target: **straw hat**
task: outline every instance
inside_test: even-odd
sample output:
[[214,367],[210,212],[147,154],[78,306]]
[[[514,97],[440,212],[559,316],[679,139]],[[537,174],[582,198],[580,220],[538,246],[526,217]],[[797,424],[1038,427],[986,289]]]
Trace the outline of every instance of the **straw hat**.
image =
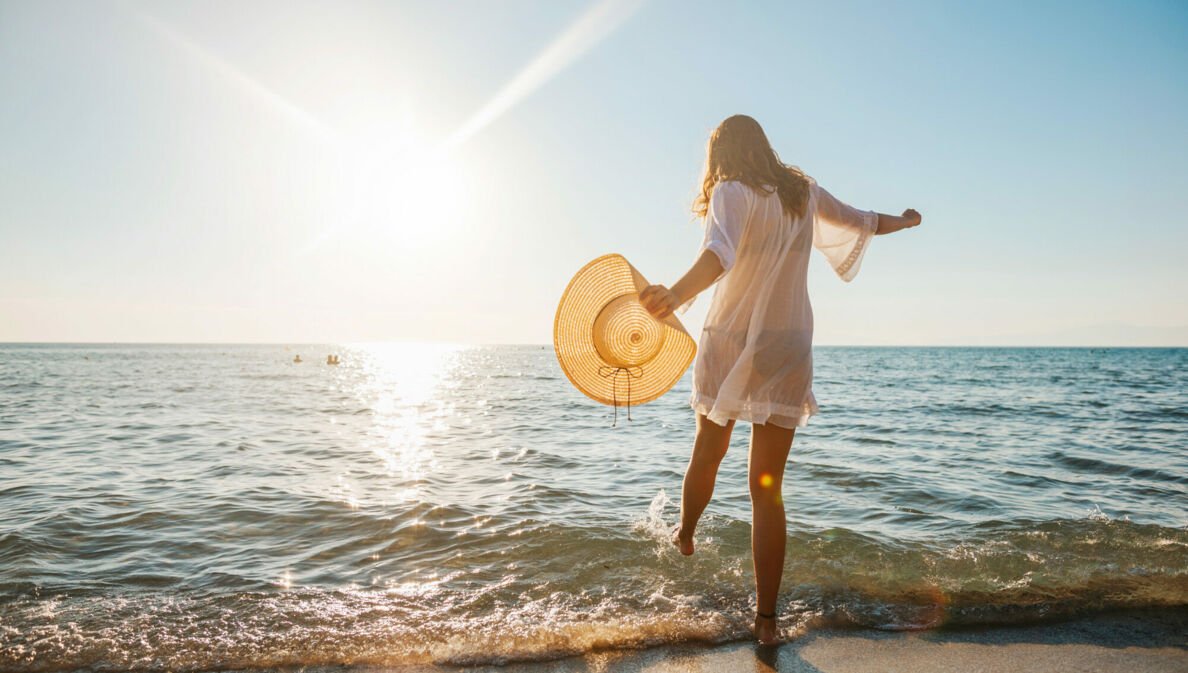
[[638,294],[650,284],[622,255],[609,254],[591,261],[574,276],[561,298],[554,323],[554,347],[561,367],[573,385],[590,398],[616,407],[621,404],[637,405],[659,398],[679,380],[692,361],[696,350],[696,344],[674,315],[658,321],[638,301]]

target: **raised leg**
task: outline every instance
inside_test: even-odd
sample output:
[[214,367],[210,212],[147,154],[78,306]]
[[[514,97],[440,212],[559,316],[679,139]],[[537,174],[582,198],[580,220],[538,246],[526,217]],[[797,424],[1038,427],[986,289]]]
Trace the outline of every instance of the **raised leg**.
[[[794,437],[794,430],[769,424],[753,425],[749,458],[748,479],[753,513],[752,536],[752,550],[756,583],[757,611],[774,616],[785,555],[786,535],[785,511],[782,499],[782,482],[786,460]],[[761,643],[779,642],[776,619],[756,616],[756,635]]]
[[699,413],[696,420],[696,434],[693,451],[683,482],[681,501],[681,523],[672,540],[682,554],[689,555],[694,553],[693,535],[697,524],[712,496],[719,466],[727,451],[734,423],[732,419],[724,426],[718,425]]

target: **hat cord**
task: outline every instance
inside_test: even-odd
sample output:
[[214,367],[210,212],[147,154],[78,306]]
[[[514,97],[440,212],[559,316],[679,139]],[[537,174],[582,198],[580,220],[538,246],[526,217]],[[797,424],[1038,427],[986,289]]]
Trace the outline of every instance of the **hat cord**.
[[612,423],[612,428],[617,426],[617,409],[618,405],[617,394],[617,379],[620,373],[626,374],[627,390],[627,397],[626,404],[628,421],[631,420],[630,410],[631,402],[631,380],[641,378],[642,374],[642,366],[627,367],[619,366],[612,367],[612,366],[603,365],[598,368],[598,374],[605,378],[610,378],[612,381],[612,392],[614,411],[614,419]]

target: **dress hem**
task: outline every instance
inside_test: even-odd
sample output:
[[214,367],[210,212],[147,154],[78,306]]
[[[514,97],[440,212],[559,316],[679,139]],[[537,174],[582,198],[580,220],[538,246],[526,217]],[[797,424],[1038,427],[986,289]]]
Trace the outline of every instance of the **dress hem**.
[[[791,429],[807,426],[809,418],[819,412],[811,391],[805,402],[799,407],[777,404],[748,404],[741,408],[720,409],[716,399],[693,391],[690,400],[690,405],[694,411],[705,416],[715,424],[724,425],[728,420],[742,421],[762,425],[770,423],[784,428]],[[792,419],[789,425],[784,419]],[[780,420],[772,420],[778,416]]]

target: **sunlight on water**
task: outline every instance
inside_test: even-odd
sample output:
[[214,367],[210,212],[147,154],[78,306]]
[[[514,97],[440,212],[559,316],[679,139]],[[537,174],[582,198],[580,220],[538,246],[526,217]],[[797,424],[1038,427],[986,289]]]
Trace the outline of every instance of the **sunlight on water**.
[[394,489],[373,488],[367,493],[352,492],[351,499],[356,505],[360,502],[412,502],[419,498],[419,484],[427,474],[441,468],[434,451],[426,440],[430,433],[446,431],[456,411],[455,406],[439,393],[442,388],[455,385],[450,378],[459,366],[458,355],[470,347],[434,344],[364,344],[349,347],[349,356],[356,369],[349,391],[362,408],[371,410],[373,416],[372,451],[379,460],[377,470],[390,477],[397,477],[404,486]]

